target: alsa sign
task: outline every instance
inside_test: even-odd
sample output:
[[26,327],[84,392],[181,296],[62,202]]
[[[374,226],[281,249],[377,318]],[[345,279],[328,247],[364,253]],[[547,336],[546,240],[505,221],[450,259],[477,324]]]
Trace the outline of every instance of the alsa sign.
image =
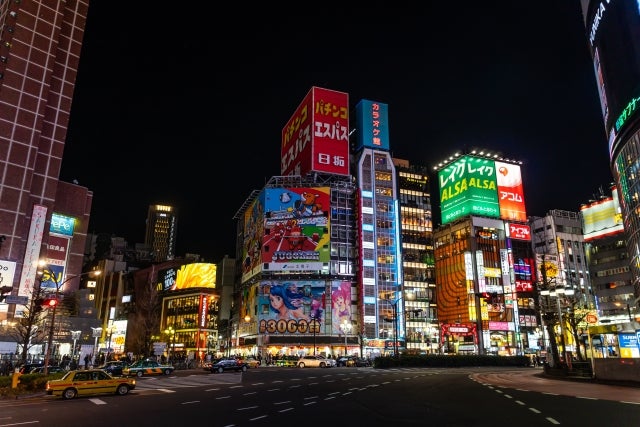
[[516,239],[530,241],[531,239],[530,227],[527,225],[509,223],[509,235],[512,239]]

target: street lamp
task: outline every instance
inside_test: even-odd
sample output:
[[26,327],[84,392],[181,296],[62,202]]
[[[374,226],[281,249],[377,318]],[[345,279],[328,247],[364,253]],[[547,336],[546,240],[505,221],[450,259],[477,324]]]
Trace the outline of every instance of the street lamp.
[[173,358],[175,350],[175,338],[176,330],[171,326],[170,326],[163,332],[168,335],[169,335],[170,343],[170,348],[169,359],[170,363],[173,363]]
[[341,329],[345,336],[345,352],[344,354],[346,357],[347,353],[347,334],[352,330],[352,326],[351,322],[346,319],[345,319],[341,322],[340,326],[340,330]]
[[[313,336],[313,354],[316,355],[316,332],[317,334],[319,328],[318,323],[318,322],[315,317],[316,312],[314,312],[310,314],[311,319],[310,326],[312,330]],[[346,318],[344,321],[346,322]]]
[[100,338],[102,334],[102,328],[100,327],[92,327],[92,335],[94,338],[94,345],[93,356],[95,362],[98,350],[98,338]]
[[106,361],[110,360],[111,347],[112,341],[112,336],[115,331],[117,331],[117,327],[113,323],[108,327],[107,332],[109,332],[107,350]]
[[76,354],[76,344],[78,339],[80,338],[81,332],[80,330],[76,331],[70,331],[72,336],[73,342],[72,356],[72,360],[77,367]]
[[[67,277],[64,281],[59,282],[55,274],[51,270],[49,266],[48,269],[41,270],[40,285],[42,284],[44,274],[46,273],[48,277],[47,280],[52,280],[55,285],[55,290],[54,297],[49,300],[49,306],[51,309],[51,321],[48,338],[44,364],[44,374],[47,375],[51,356],[51,350],[53,343],[54,330],[56,311],[60,298],[60,291],[64,284],[71,280],[89,274],[98,275],[102,272],[99,270],[94,270],[82,273],[78,275]],[[41,261],[40,266],[44,265]]]

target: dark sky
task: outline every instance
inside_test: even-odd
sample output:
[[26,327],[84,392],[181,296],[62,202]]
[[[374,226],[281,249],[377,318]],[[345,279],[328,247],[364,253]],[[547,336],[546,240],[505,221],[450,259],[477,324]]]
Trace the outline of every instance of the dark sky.
[[[385,2],[356,6],[333,3],[279,7],[273,3],[227,5],[219,10],[159,6],[154,2],[92,1],[90,7],[62,170],[62,180],[77,180],[95,193],[88,231],[112,233],[134,243],[143,241],[148,205],[156,203],[172,204],[179,209],[177,254],[200,253],[208,262],[217,262],[226,254],[235,256],[235,214],[253,189],[261,189],[270,177],[280,175],[280,137],[282,128],[313,85],[348,93],[351,107],[362,98],[389,104],[391,155],[431,167],[457,150],[482,147],[522,161],[527,215],[541,216],[552,209],[577,211],[603,187],[606,191],[612,180],[598,97],[578,0],[498,1],[443,1],[409,2],[410,6],[386,6]],[[433,204],[438,206],[438,191],[432,188]]]

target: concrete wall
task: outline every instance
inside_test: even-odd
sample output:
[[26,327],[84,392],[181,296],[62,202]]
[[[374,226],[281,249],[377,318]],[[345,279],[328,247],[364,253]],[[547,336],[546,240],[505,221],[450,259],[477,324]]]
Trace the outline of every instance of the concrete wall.
[[594,377],[599,380],[608,380],[623,381],[638,382],[640,385],[640,358],[600,358],[596,359],[593,359],[594,367]]

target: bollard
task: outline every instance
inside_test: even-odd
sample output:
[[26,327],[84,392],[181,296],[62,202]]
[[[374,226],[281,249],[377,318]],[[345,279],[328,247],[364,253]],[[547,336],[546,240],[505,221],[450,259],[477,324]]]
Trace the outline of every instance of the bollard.
[[17,388],[20,381],[20,377],[24,374],[21,374],[21,373],[17,371],[13,373],[12,380],[12,387],[13,389]]

